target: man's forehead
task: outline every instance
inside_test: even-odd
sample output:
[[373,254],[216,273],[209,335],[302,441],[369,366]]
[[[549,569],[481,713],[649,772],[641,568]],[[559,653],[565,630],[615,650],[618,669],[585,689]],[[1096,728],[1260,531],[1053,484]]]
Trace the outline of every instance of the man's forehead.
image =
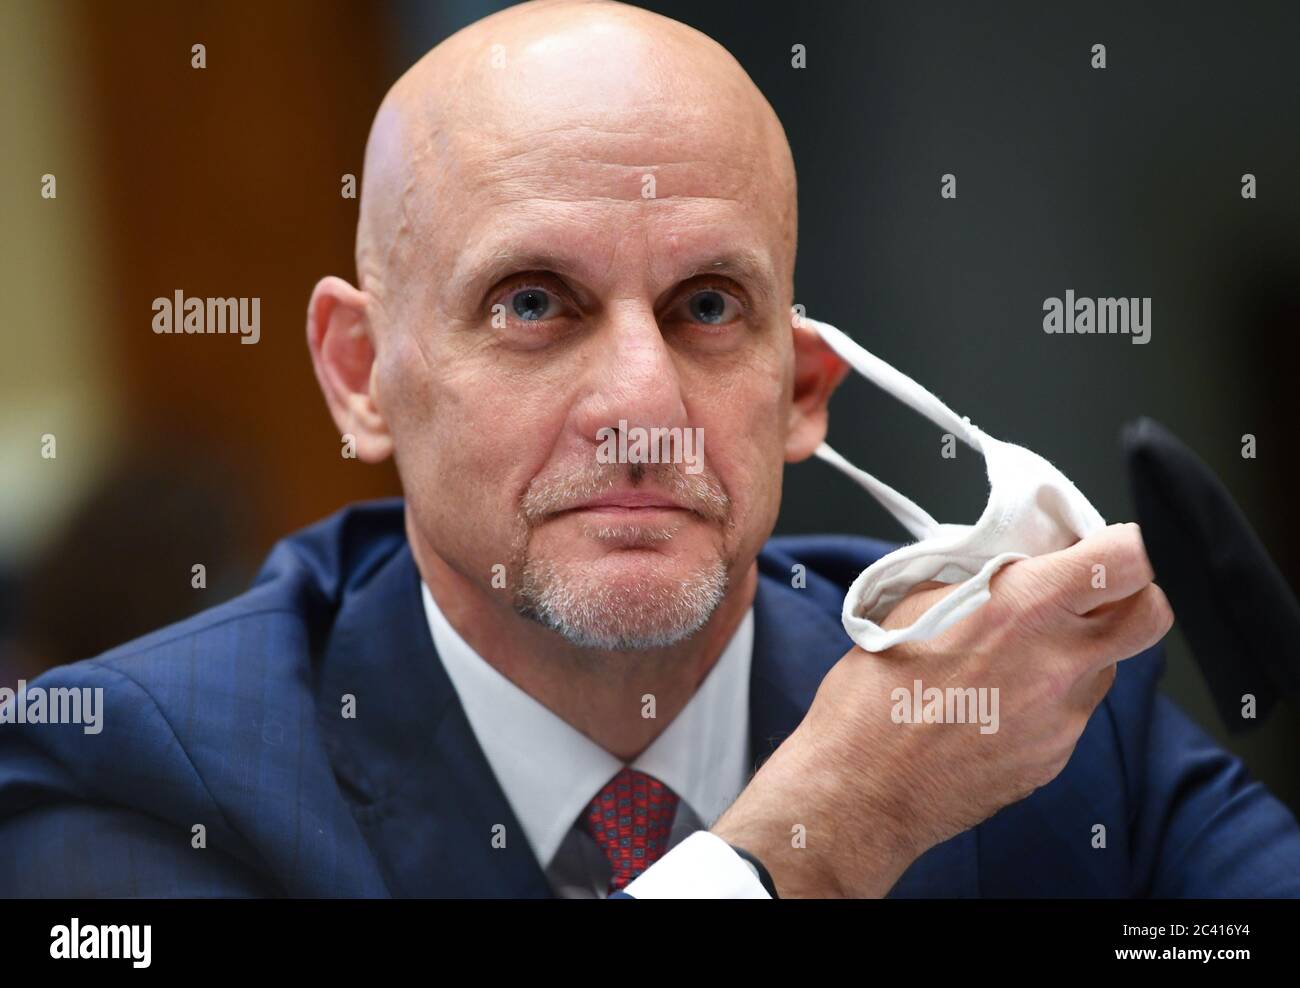
[[595,263],[613,264],[630,244],[633,257],[658,269],[648,273],[652,281],[686,277],[685,268],[743,276],[747,283],[771,285],[783,224],[781,205],[786,191],[775,176],[755,164],[755,154],[719,145],[706,125],[697,133],[608,131],[577,124],[564,130],[527,126],[508,136],[491,127],[464,128],[446,136],[444,167],[417,184],[409,217],[418,240],[439,243],[437,264],[456,286],[478,287],[481,280],[513,270],[552,270],[588,279]]
[[765,173],[751,136],[738,134],[731,124],[685,116],[630,119],[622,129],[611,123],[595,125],[582,118],[553,115],[542,125],[536,120],[509,125],[483,124],[462,128],[447,136],[448,176],[466,194],[490,203],[543,196],[552,200],[606,199],[629,201],[691,197],[759,201],[773,193],[774,176]]

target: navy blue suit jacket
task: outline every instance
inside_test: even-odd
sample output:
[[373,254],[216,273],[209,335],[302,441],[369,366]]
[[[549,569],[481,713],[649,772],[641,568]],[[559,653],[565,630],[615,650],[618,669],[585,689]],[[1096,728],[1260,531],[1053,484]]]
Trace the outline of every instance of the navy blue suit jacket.
[[[419,579],[404,533],[400,500],[355,506],[277,544],[248,593],[90,660],[53,669],[31,685],[104,688],[103,732],[87,736],[79,725],[0,725],[0,896],[551,896],[547,883],[487,762],[432,645],[419,593]],[[916,859],[891,892],[896,897],[1175,896],[1300,896],[1300,832],[1294,816],[1156,689],[1164,658],[1155,650],[1120,664],[1117,681],[1094,714],[1067,766],[1051,784]],[[759,762],[801,721],[823,676],[851,645],[838,619],[846,586],[889,546],[857,537],[774,538],[760,555],[750,696],[752,741]],[[807,588],[791,588],[791,566],[807,566]],[[1106,826],[1107,847],[1092,847],[1093,826]],[[354,718],[341,716],[344,695],[355,697]],[[493,848],[496,826],[505,826],[506,847]],[[206,847],[192,847],[196,825],[204,827]]]

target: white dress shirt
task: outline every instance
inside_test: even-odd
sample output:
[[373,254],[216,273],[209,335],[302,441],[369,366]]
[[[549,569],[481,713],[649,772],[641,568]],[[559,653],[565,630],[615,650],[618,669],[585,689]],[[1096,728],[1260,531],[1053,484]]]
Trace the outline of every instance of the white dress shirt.
[[[568,898],[605,898],[611,867],[606,855],[579,823],[588,804],[625,764],[514,684],[478,655],[450,624],[422,582],[422,595],[433,642],[479,743],[555,894]],[[661,781],[680,798],[666,854],[625,888],[635,898],[768,898],[753,869],[707,829],[746,786],[752,761],[749,738],[749,679],[753,641],[753,613],[751,607],[708,675],[675,718],[631,765]],[[640,697],[628,701],[636,716],[643,709]]]

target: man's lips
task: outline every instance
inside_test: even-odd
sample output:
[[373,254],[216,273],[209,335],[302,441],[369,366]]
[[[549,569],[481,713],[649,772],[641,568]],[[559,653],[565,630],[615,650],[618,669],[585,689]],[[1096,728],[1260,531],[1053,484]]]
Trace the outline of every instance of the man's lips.
[[650,513],[662,511],[679,511],[688,510],[663,493],[645,491],[609,491],[571,507],[560,513],[579,511],[620,513]]

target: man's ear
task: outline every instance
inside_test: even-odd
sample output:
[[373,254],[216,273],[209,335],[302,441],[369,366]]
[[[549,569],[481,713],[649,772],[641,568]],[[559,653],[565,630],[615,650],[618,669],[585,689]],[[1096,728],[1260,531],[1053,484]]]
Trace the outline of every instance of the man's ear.
[[356,457],[367,463],[379,463],[391,454],[393,445],[388,424],[374,401],[374,377],[375,353],[367,309],[368,295],[339,278],[330,275],[317,283],[308,304],[307,337],[315,374],[340,435],[355,436]]
[[794,354],[794,377],[792,401],[785,448],[785,461],[793,463],[807,459],[824,440],[827,433],[829,399],[851,367],[822,340],[817,332],[794,316],[792,323]]

